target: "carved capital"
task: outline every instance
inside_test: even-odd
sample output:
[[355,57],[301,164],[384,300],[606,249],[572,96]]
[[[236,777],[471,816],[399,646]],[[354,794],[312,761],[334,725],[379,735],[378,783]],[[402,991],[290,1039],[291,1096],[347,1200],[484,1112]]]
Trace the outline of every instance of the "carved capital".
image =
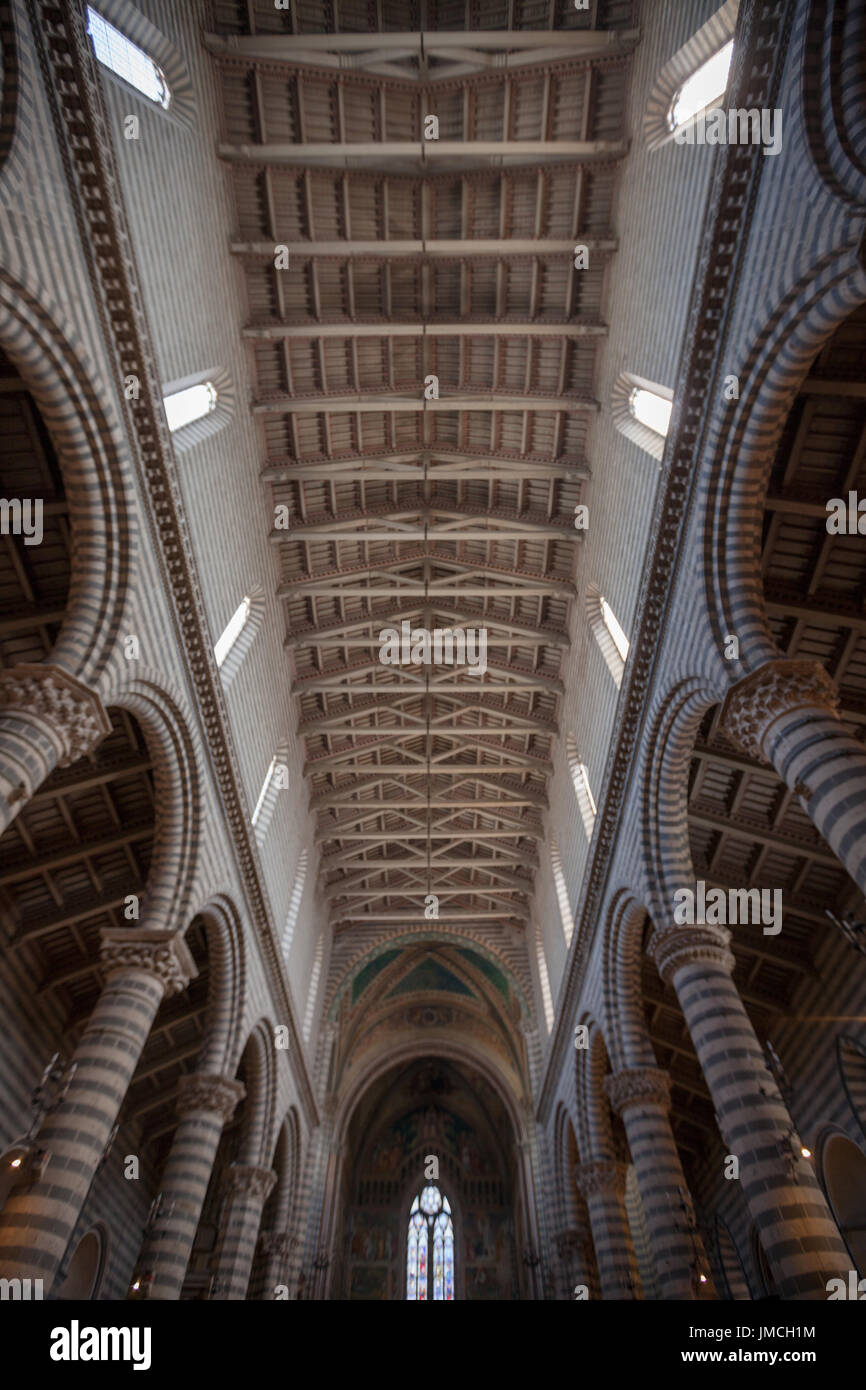
[[275,1256],[281,1259],[287,1259],[291,1252],[294,1242],[287,1232],[262,1231],[259,1236],[259,1247],[263,1254]]
[[229,1165],[226,1176],[226,1189],[256,1199],[264,1203],[267,1199],[277,1181],[277,1173],[271,1169],[249,1165]]
[[194,1073],[180,1077],[178,1084],[176,1107],[178,1115],[183,1116],[195,1111],[206,1111],[218,1114],[224,1125],[230,1120],[236,1107],[245,1097],[245,1089],[240,1082],[217,1074]]
[[720,728],[749,755],[767,763],[766,744],[769,730],[778,719],[799,709],[816,708],[834,716],[839,703],[839,693],[830,675],[820,663],[806,660],[790,660],[781,658],[770,661],[732,687],[725,698],[720,718]]
[[180,934],[138,928],[120,929],[103,929],[101,936],[100,960],[105,978],[129,971],[144,971],[155,976],[162,982],[166,996],[183,991],[198,973],[189,950]]
[[604,1085],[612,1107],[616,1113],[621,1115],[629,1106],[651,1104],[662,1108],[667,1112],[670,1107],[671,1078],[667,1072],[657,1068],[644,1067],[624,1070],[606,1077]]
[[0,708],[43,722],[58,747],[58,766],[66,766],[92,750],[111,729],[111,722],[97,694],[62,668],[42,663],[21,664],[0,672]]
[[663,980],[668,983],[681,967],[698,962],[713,963],[730,974],[734,971],[735,959],[729,948],[731,933],[727,928],[714,925],[699,924],[692,926],[673,926],[653,933],[648,945],[648,952],[653,959]]
[[592,1160],[575,1165],[574,1174],[576,1185],[586,1201],[597,1195],[621,1195],[625,1192],[627,1165],[609,1160]]

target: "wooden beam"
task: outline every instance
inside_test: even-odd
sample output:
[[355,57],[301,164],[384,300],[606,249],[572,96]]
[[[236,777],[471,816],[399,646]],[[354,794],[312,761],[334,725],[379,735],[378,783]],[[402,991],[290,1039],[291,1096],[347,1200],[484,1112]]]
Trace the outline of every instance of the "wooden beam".
[[403,258],[462,260],[466,258],[501,259],[573,256],[576,242],[586,246],[591,254],[614,254],[618,249],[617,238],[582,234],[569,239],[543,238],[519,238],[475,239],[453,238],[373,240],[346,239],[294,241],[232,241],[229,249],[235,256],[254,257],[274,262],[276,245],[286,246],[290,266],[296,261],[331,258],[346,259],[360,257],[369,260]]
[[401,411],[407,412],[489,410],[528,411],[567,411],[571,413],[596,414],[600,408],[598,402],[590,398],[512,393],[504,391],[469,396],[458,387],[440,386],[441,396],[437,399],[425,399],[423,382],[414,393],[393,394],[365,389],[354,393],[338,395],[315,394],[281,395],[271,399],[260,399],[252,404],[253,415],[323,412],[344,412],[359,413]]
[[607,335],[607,325],[597,322],[576,320],[559,322],[547,321],[491,321],[469,319],[456,323],[396,322],[392,320],[375,320],[364,323],[349,320],[321,323],[249,325],[242,331],[246,339],[267,340],[334,338],[457,337],[475,336],[480,338],[503,337],[603,337]]

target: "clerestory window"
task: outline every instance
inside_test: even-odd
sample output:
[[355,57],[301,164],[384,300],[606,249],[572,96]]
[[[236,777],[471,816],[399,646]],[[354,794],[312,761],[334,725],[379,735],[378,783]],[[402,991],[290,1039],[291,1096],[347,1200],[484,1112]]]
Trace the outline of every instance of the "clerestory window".
[[678,89],[668,111],[668,126],[672,132],[701,112],[719,104],[725,96],[733,53],[733,40],[732,39],[697,68]]
[[148,55],[94,9],[87,6],[87,30],[97,61],[154,103],[166,111],[170,106],[171,94],[164,74],[161,69]]

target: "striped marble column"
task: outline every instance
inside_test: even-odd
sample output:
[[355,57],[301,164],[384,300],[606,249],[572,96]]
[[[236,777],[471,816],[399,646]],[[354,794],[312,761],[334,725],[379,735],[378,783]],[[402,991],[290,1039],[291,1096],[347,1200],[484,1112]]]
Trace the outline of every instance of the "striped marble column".
[[72,1058],[68,1088],[59,1104],[45,1115],[33,1142],[50,1155],[40,1179],[13,1189],[0,1215],[0,1278],[42,1277],[47,1293],[53,1281],[113,1127],[163,996],[185,989],[196,970],[191,956],[181,937],[143,928],[103,931],[101,957],[106,983]]
[[866,892],[866,748],[846,731],[835,711],[840,698],[834,683],[824,667],[818,662],[779,659],[770,661],[733,687],[726,698],[720,720],[725,731],[748,754],[772,765],[793,792],[799,796],[808,815],[862,891]]
[[19,665],[0,672],[0,834],[55,768],[68,765],[93,749],[110,730],[110,721],[97,695],[74,677],[60,667],[40,663]]
[[625,1127],[652,1249],[653,1261],[663,1299],[686,1300],[714,1296],[709,1266],[694,1221],[693,1207],[669,1120],[670,1098],[670,1076],[657,1068],[643,1067],[624,1070],[605,1079],[605,1087],[613,1109],[621,1116]]
[[231,1165],[227,1172],[227,1190],[221,1225],[221,1232],[212,1300],[244,1300],[247,1294],[264,1204],[277,1180],[277,1174],[271,1169],[247,1165]]
[[176,1106],[179,1119],[161,1181],[160,1208],[142,1246],[133,1282],[146,1298],[168,1300],[179,1299],[223,1128],[244,1096],[244,1088],[238,1081],[219,1075],[195,1073],[180,1078]]
[[628,1300],[636,1298],[639,1287],[639,1277],[631,1232],[625,1205],[626,1166],[611,1160],[592,1160],[575,1166],[574,1175],[575,1181],[587,1205],[601,1287],[601,1298],[607,1300]]
[[735,961],[728,947],[730,933],[725,927],[703,926],[674,926],[655,934],[649,946],[663,979],[675,988],[713,1102],[727,1152],[738,1159],[739,1181],[782,1299],[826,1299],[828,1279],[847,1275],[851,1261],[810,1163],[800,1155],[793,1123],[766,1063],[757,1038],[731,976]]

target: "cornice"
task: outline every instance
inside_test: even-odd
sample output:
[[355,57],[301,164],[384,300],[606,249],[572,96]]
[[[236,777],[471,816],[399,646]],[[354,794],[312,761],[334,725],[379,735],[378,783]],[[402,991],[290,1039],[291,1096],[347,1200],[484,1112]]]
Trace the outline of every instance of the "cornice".
[[[720,371],[736,295],[733,291],[766,160],[748,144],[719,146],[704,219],[687,326],[677,374],[674,412],[662,462],[663,477],[652,522],[652,557],[634,620],[635,636],[626,665],[602,784],[605,789],[575,917],[576,929],[536,1110],[539,1123],[546,1124],[569,1053],[572,1022],[577,1013],[596,930],[604,930],[601,913],[626,796],[636,766],[669,617],[669,594],[681,565],[687,523],[696,504],[703,476],[700,465],[709,423],[708,401],[722,398],[712,385]],[[743,0],[738,19],[728,100],[731,107],[773,107],[787,53],[793,0]]]
[[271,911],[244,803],[239,763],[209,636],[209,630],[177,474],[171,438],[161,408],[162,390],[140,285],[102,90],[86,34],[84,0],[28,0],[29,15],[54,125],[106,351],[115,368],[116,382],[133,373],[141,383],[140,397],[134,404],[116,392],[143,496],[153,552],[160,567],[178,649],[186,654],[188,675],[196,695],[195,707],[235,852],[236,861],[275,1004],[290,1027],[294,1079],[310,1126],[318,1124],[317,1106],[304,1058],[304,1048],[271,926]]

